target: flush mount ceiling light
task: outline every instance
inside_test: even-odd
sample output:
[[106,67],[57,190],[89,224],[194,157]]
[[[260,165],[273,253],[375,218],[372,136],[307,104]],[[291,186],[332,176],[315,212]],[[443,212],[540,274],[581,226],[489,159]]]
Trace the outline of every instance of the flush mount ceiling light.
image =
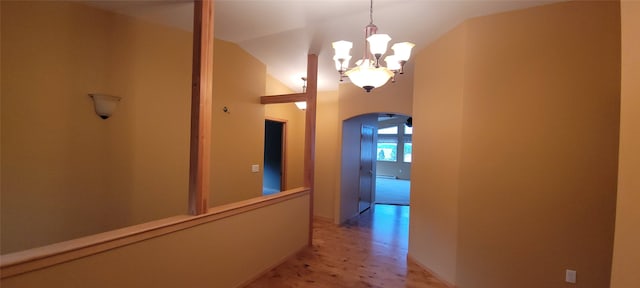
[[397,74],[403,74],[403,67],[410,57],[411,49],[416,45],[409,42],[403,42],[394,44],[391,48],[395,54],[385,57],[386,67],[380,65],[380,60],[386,52],[388,43],[392,38],[386,34],[376,34],[377,30],[377,26],[373,24],[373,0],[370,0],[370,21],[369,25],[365,26],[365,47],[362,59],[358,60],[355,67],[349,69],[349,62],[351,58],[350,50],[353,46],[352,42],[342,40],[331,43],[335,53],[334,59],[336,68],[340,74],[340,82],[346,76],[350,79],[353,84],[362,88],[367,92],[384,85],[391,78],[393,83]]

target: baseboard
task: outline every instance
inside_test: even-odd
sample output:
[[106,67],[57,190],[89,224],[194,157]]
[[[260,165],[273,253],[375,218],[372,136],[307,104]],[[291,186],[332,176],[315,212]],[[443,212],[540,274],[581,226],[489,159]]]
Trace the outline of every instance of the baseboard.
[[457,288],[457,286],[444,279],[444,278],[439,275],[432,270],[425,266],[414,258],[411,255],[407,254],[407,261],[413,262],[413,263],[417,265],[431,274],[437,279],[443,283],[449,288]]
[[281,259],[263,270],[252,277],[251,277],[236,287],[238,288],[244,287],[246,286],[263,276],[275,268],[291,259],[301,252],[305,249],[309,247],[306,243],[304,245],[289,255],[286,256]]
[[314,221],[317,220],[321,221],[322,222],[328,222],[332,223],[335,221],[331,218],[320,216],[314,215],[313,217]]

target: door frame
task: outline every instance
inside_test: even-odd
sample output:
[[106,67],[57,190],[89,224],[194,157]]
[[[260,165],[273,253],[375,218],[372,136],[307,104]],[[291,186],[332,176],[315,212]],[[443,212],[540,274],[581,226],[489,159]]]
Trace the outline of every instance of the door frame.
[[[375,137],[376,127],[368,124],[362,124],[360,131],[360,164],[359,162],[360,169],[358,183],[358,212],[361,213],[371,208],[375,201],[375,164],[376,166],[375,159],[376,144]],[[371,148],[369,152],[369,156],[371,164],[370,168],[368,172],[369,181],[368,202],[368,207],[363,209],[361,205],[362,203],[362,184],[363,172],[366,176],[367,171],[362,172],[364,159],[362,155],[367,152],[362,150],[365,139],[363,133],[365,129],[371,129],[371,135],[370,144]]]

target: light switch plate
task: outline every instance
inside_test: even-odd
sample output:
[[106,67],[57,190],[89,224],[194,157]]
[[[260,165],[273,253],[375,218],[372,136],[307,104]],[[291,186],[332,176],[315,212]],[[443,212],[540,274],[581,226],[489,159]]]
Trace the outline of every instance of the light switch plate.
[[254,164],[252,165],[251,166],[251,171],[254,173],[259,172],[260,168],[259,170],[259,166],[258,164]]
[[568,283],[576,283],[576,272],[577,271],[568,269],[566,270],[565,281]]

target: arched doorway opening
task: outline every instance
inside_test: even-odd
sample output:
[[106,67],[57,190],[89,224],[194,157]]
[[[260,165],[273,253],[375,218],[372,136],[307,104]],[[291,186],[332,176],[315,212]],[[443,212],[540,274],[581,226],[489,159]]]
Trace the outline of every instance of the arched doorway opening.
[[356,216],[377,204],[398,205],[409,205],[412,141],[412,123],[410,116],[392,113],[371,113],[350,118],[343,122],[342,137],[341,177],[340,182],[341,191],[340,212],[340,223]]

